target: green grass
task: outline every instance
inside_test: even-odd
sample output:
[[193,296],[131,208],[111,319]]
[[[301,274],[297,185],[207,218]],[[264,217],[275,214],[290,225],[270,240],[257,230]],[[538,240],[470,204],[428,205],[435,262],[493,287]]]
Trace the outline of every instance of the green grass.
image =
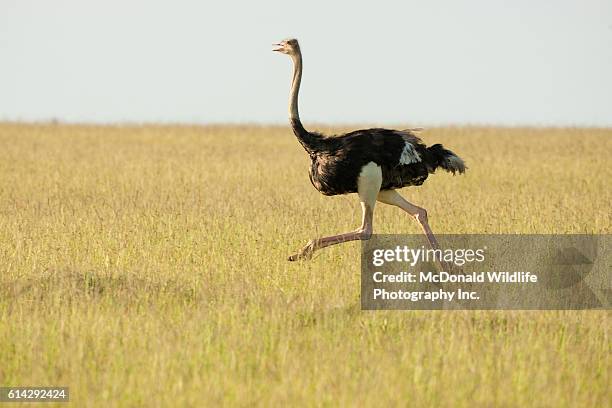
[[[334,405],[473,406],[609,406],[610,362],[609,311],[545,312],[490,311],[362,312],[359,307],[359,243],[351,243],[324,249],[310,262],[288,263],[285,258],[314,237],[348,231],[359,225],[360,209],[355,196],[323,197],[313,189],[307,177],[308,158],[286,127],[212,126],[208,127],[23,125],[6,123],[0,126],[0,385],[69,385],[73,406]],[[402,190],[406,198],[428,209],[431,227],[438,233],[611,233],[612,129],[567,129],[436,128],[422,134],[426,143],[442,142],[465,159],[470,169],[465,176],[434,175],[421,187]],[[398,209],[377,205],[375,233],[420,233],[418,224]]]

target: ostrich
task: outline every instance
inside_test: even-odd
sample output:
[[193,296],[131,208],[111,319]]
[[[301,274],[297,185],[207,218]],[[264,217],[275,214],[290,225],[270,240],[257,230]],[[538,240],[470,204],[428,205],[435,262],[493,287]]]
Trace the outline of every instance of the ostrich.
[[321,193],[328,196],[352,193],[358,194],[362,209],[362,221],[360,227],[350,232],[311,240],[295,254],[289,257],[290,261],[310,259],[315,251],[333,245],[355,240],[369,240],[373,231],[373,214],[376,201],[399,207],[417,220],[420,224],[432,249],[440,248],[429,224],[426,210],[405,200],[396,190],[403,187],[421,185],[427,178],[429,174],[440,168],[452,173],[464,173],[466,167],[462,159],[439,144],[428,147],[414,134],[418,129],[394,130],[376,128],[353,131],[339,136],[327,137],[321,134],[307,131],[301,123],[298,111],[298,96],[302,75],[302,57],[299,44],[296,39],[287,39],[274,45],[278,47],[273,50],[290,56],[293,61],[293,76],[290,94],[289,109],[289,117],[292,129],[299,142],[309,155],[311,160],[309,175],[312,185]]

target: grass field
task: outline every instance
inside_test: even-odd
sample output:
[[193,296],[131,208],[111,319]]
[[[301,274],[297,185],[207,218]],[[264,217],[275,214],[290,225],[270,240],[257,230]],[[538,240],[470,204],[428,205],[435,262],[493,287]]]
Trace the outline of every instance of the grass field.
[[[73,406],[321,405],[490,407],[494,406],[599,407],[610,406],[610,313],[602,311],[568,312],[442,312],[361,312],[359,304],[359,243],[351,243],[322,250],[311,262],[288,263],[285,258],[313,237],[347,231],[359,225],[360,210],[356,196],[323,197],[313,189],[307,177],[308,158],[287,127],[87,126],[0,124],[0,385],[69,385]],[[428,209],[432,229],[438,233],[611,233],[612,129],[434,128],[421,135],[428,144],[440,141],[464,157],[470,169],[464,177],[439,172],[421,187],[402,190],[407,199]],[[418,224],[398,209],[377,205],[375,233],[419,233]]]

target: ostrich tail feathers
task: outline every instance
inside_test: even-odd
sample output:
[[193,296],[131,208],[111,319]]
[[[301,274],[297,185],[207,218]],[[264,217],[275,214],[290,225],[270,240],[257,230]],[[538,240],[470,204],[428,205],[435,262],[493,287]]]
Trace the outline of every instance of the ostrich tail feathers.
[[458,173],[463,174],[467,168],[463,160],[453,152],[444,148],[441,144],[436,144],[427,148],[429,158],[428,163],[432,173],[435,169],[439,167],[453,174]]

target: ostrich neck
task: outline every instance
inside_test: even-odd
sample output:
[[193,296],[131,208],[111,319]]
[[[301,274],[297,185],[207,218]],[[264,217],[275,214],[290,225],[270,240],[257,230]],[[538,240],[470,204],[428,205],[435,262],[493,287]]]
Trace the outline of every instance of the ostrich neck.
[[293,77],[290,95],[289,114],[290,122],[294,133],[300,143],[304,148],[312,157],[316,152],[322,148],[323,141],[320,135],[306,131],[299,118],[298,105],[298,97],[302,74],[302,60],[301,53],[299,52],[292,56],[294,66]]
[[298,109],[298,98],[302,75],[302,59],[301,52],[292,57],[294,64],[293,77],[290,95],[289,114],[290,120],[293,124],[293,122],[298,122],[301,126]]

